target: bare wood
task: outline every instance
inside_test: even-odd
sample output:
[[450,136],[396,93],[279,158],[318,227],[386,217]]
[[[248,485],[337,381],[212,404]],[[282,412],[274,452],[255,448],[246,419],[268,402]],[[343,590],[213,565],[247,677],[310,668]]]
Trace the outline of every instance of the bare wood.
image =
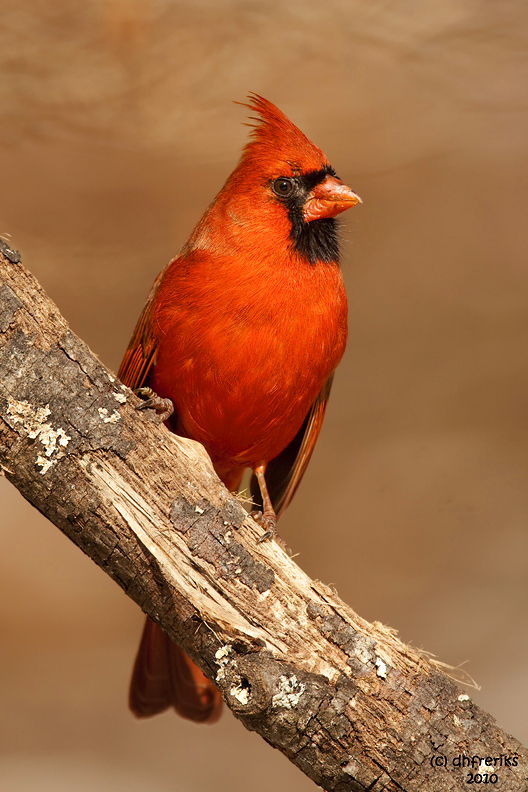
[[[173,436],[153,419],[133,409],[138,401],[71,331],[53,303],[21,264],[17,253],[0,242],[0,462],[7,477],[29,501],[61,529],[135,600],[143,610],[176,639],[219,688],[238,719],[280,750],[325,790],[387,790],[465,790],[470,773],[497,774],[496,789],[514,792],[527,789],[528,757],[525,748],[506,734],[430,661],[399,641],[391,629],[362,620],[323,584],[310,580],[274,542],[256,544],[261,531],[219,481],[201,445]],[[463,763],[463,754],[473,760],[473,767]]]

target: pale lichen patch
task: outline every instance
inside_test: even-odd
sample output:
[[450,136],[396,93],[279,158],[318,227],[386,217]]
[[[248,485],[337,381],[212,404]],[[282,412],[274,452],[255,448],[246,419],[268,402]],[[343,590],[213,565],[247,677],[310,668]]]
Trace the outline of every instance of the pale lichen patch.
[[54,463],[65,455],[60,447],[66,447],[71,439],[61,427],[55,428],[46,420],[51,413],[49,406],[34,408],[26,400],[18,401],[10,397],[8,401],[8,414],[14,424],[21,424],[27,435],[31,439],[38,439],[44,448],[44,455],[38,453],[36,462],[41,468],[41,474],[45,474]]
[[249,692],[248,688],[241,685],[237,685],[232,687],[230,691],[231,696],[237,699],[242,705],[247,705],[249,698]]
[[125,403],[127,399],[125,394],[121,393],[113,393],[115,400],[122,404],[124,404]]
[[216,676],[216,681],[218,682],[223,679],[224,680],[226,667],[229,662],[228,656],[232,650],[232,646],[227,644],[217,650],[215,654],[215,658],[219,666],[219,669]]
[[42,468],[40,472],[44,474],[50,469],[56,460],[47,459],[38,454],[36,464]]
[[306,688],[304,684],[298,681],[296,675],[290,677],[280,676],[279,692],[272,697],[272,706],[276,708],[280,707],[282,708],[291,709],[297,705]]
[[98,410],[100,417],[103,419],[104,423],[116,423],[121,419],[120,415],[115,409],[110,416],[108,409],[99,407]]

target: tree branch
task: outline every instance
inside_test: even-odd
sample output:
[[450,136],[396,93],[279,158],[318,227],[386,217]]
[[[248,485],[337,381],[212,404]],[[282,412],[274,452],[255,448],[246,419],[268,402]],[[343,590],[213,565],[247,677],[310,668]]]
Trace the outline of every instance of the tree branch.
[[311,581],[274,542],[256,544],[260,529],[219,481],[202,446],[173,435],[151,417],[135,411],[136,397],[115,378],[71,331],[53,303],[21,264],[19,254],[0,242],[0,463],[7,477],[36,508],[49,518],[124,589],[133,600],[174,638],[220,688],[229,707],[248,729],[257,731],[325,790],[414,790],[465,790],[470,773],[490,776],[501,792],[526,790],[528,756],[524,747],[507,735],[428,659],[401,643],[389,628],[362,620],[322,583]]

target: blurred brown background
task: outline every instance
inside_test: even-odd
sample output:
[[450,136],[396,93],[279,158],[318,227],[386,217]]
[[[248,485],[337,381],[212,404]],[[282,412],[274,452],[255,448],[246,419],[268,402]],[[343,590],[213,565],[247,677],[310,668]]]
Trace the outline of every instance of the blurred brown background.
[[[153,278],[178,249],[235,164],[247,134],[244,109],[231,104],[253,90],[275,102],[323,151],[364,201],[343,219],[343,269],[350,301],[350,339],[336,380],[325,427],[306,479],[280,528],[307,573],[332,585],[363,616],[396,627],[404,640],[432,651],[445,662],[464,666],[483,688],[468,693],[514,735],[527,742],[528,646],[528,376],[527,157],[528,108],[527,5],[523,0],[324,0],[225,0],[31,0],[0,1],[0,226],[78,333],[107,364],[116,371]],[[300,772],[227,713],[215,728],[197,728],[169,714],[139,723],[126,710],[127,683],[143,616],[116,586],[2,480],[0,580],[0,788],[9,792],[137,792],[187,792],[284,789],[299,792],[315,788]]]

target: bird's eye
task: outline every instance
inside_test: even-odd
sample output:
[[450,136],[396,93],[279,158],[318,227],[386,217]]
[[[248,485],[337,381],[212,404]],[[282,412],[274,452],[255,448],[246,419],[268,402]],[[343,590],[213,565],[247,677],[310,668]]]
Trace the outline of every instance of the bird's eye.
[[283,197],[289,195],[293,189],[293,185],[291,180],[287,178],[277,178],[272,183],[272,189],[278,196]]

